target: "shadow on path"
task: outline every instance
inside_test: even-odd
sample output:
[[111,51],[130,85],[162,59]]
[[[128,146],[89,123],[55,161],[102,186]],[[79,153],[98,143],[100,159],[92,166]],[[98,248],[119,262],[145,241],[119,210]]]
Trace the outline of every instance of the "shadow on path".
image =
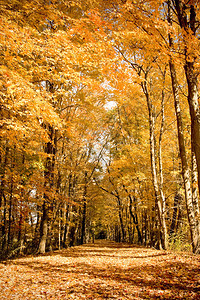
[[30,259],[18,259],[16,264],[32,270],[34,273],[52,280],[56,277],[62,279],[67,277],[72,278],[68,291],[68,298],[78,295],[81,297],[72,299],[82,299],[83,295],[88,299],[200,299],[200,269],[199,264],[200,260],[199,256],[188,255],[182,256],[173,253],[151,249],[125,244],[119,244],[112,242],[98,241],[94,244],[89,244],[51,253]]

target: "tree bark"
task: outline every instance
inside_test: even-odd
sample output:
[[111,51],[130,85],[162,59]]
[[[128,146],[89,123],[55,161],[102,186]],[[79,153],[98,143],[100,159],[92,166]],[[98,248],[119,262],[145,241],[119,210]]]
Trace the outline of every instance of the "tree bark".
[[126,234],[124,226],[123,218],[122,213],[122,207],[121,200],[119,196],[119,194],[117,198],[118,206],[118,212],[120,224],[122,236],[122,242],[125,242],[126,238]]
[[197,184],[198,176],[197,171],[196,158],[194,154],[193,148],[193,144],[192,147],[192,198],[194,213],[196,221],[197,230],[199,235],[200,235],[200,219],[199,202],[199,198]]
[[[150,147],[151,167],[154,190],[155,194],[156,206],[158,214],[158,217],[160,234],[158,235],[161,240],[162,237],[162,244],[159,240],[159,245],[163,244],[162,245],[162,249],[167,249],[167,235],[166,224],[165,218],[163,212],[163,205],[161,195],[161,191],[159,187],[156,160],[156,155],[155,134],[155,117],[156,119],[155,113],[155,109],[151,102],[146,82],[147,78],[145,78],[145,80],[142,84],[142,88],[145,96],[146,98],[149,115],[149,129]],[[147,74],[145,74],[145,77],[147,77]]]
[[133,222],[136,228],[138,236],[138,242],[142,244],[142,237],[138,222],[138,218],[137,213],[134,214],[132,210],[132,205],[133,203],[131,195],[129,195],[129,208],[130,214],[133,220]]
[[182,199],[182,195],[179,194],[178,191],[177,191],[174,198],[174,204],[172,217],[170,229],[169,235],[170,233],[170,238],[174,235],[176,227],[177,221],[178,210],[179,204],[183,201]]
[[42,216],[40,228],[40,241],[39,245],[38,250],[39,253],[44,254],[46,250],[47,233],[48,225],[48,210],[46,202],[44,201],[43,205]]
[[9,204],[9,208],[8,212],[9,210],[8,217],[9,215],[8,224],[8,236],[7,251],[9,251],[9,249],[11,242],[11,232],[12,216],[12,207],[13,191],[13,178],[11,178],[11,184],[10,193]]
[[55,158],[57,141],[57,137],[56,132],[53,128],[52,126],[48,125],[49,138],[49,142],[46,145],[45,149],[45,153],[49,155],[46,160],[46,162],[44,174],[45,181],[44,186],[46,190],[44,194],[44,199],[42,212],[43,214],[41,219],[40,234],[40,239],[39,243],[38,252],[42,254],[45,253],[46,244],[47,240],[48,224],[48,216],[49,204],[51,201],[49,195],[51,188],[54,184],[54,172]]
[[84,184],[83,201],[83,207],[82,218],[82,222],[81,239],[81,243],[82,245],[85,241],[85,237],[86,221],[86,217],[87,201],[87,172],[85,172],[85,180]]
[[[190,229],[191,239],[193,251],[194,253],[199,252],[200,243],[199,234],[195,218],[193,207],[192,197],[192,193],[190,179],[190,171],[187,160],[185,145],[182,120],[180,104],[179,97],[178,84],[175,66],[173,62],[172,57],[170,57],[169,64],[171,77],[173,94],[174,98],[174,103],[176,115],[178,135],[179,148],[181,161],[182,165],[182,173],[185,191],[185,195],[187,212]],[[170,25],[172,25],[171,8],[171,0],[168,0],[168,21]],[[172,38],[169,33],[169,45],[173,51],[173,42]],[[180,6],[177,6],[179,14]],[[181,1],[176,1],[177,3]]]
[[172,83],[172,87],[173,91],[175,108],[177,121],[178,136],[179,148],[182,166],[182,173],[185,191],[186,207],[187,209],[188,219],[190,227],[191,238],[193,250],[193,252],[196,252],[198,247],[199,247],[199,238],[197,230],[195,223],[195,218],[193,209],[192,196],[190,178],[190,170],[187,161],[185,146],[183,131],[182,119],[181,114],[181,110],[179,101],[178,90],[178,83],[177,83],[175,67],[171,60],[170,59],[169,66],[170,64],[170,68]]

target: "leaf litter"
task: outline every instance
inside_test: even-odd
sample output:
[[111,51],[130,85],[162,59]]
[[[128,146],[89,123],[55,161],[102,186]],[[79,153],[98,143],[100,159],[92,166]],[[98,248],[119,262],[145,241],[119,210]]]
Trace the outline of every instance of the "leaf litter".
[[29,256],[3,262],[0,265],[0,299],[14,300],[23,299],[31,300],[34,299],[90,299],[94,300],[107,299],[116,299],[120,300],[129,299],[200,299],[200,255],[195,255],[187,253],[175,253],[171,251],[163,251],[126,244],[111,242],[103,240],[99,240],[92,244],[87,244],[49,253],[44,255],[36,256]]

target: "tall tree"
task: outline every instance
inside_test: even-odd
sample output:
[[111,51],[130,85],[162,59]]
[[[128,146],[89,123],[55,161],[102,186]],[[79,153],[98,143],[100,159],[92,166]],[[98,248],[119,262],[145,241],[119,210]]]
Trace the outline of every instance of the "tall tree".
[[[188,214],[188,218],[190,226],[192,244],[193,252],[199,252],[200,240],[199,222],[198,219],[196,221],[196,216],[194,212],[194,207],[192,199],[192,191],[190,177],[190,169],[188,164],[185,146],[185,142],[183,132],[183,126],[181,112],[179,97],[179,87],[176,72],[175,66],[173,62],[173,58],[170,57],[169,65],[171,74],[173,94],[174,96],[174,102],[176,114],[177,122],[178,135],[180,155],[182,164],[184,186],[185,188],[185,193],[186,203]],[[168,0],[168,20],[170,25],[172,25],[172,2]],[[173,52],[173,40],[171,34],[169,34],[169,44]],[[192,133],[191,137],[193,142],[192,141],[192,145],[194,141],[194,136]],[[191,101],[190,96],[188,96],[188,100]],[[180,7],[177,6],[177,9],[180,9]],[[192,116],[191,119],[192,121]]]

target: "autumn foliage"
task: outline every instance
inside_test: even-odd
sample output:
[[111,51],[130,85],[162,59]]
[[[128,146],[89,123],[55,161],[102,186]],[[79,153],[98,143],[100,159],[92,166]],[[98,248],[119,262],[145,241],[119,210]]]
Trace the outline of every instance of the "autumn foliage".
[[181,255],[170,251],[163,251],[122,243],[110,242],[102,240],[98,241],[93,244],[87,244],[49,253],[45,255],[24,257],[4,262],[0,264],[0,268],[2,273],[0,280],[0,286],[1,298],[14,299],[35,299],[39,298],[44,299],[120,299],[126,300],[153,299],[191,299],[195,300],[199,299],[199,257],[196,255],[185,253]]

